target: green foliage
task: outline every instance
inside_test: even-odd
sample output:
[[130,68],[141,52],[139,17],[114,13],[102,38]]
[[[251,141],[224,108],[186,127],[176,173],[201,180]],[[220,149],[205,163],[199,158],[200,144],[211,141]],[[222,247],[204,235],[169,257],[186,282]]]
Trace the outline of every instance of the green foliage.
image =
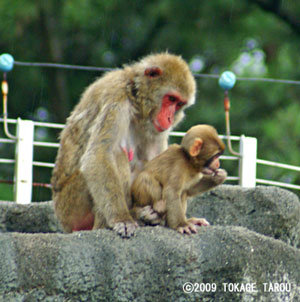
[[276,153],[270,154],[270,160],[288,162],[295,165],[299,164],[300,136],[300,103],[291,103],[285,107],[278,109],[275,113],[263,122],[263,129],[265,130],[266,138],[264,145],[266,149],[269,145],[270,150],[276,150]]
[[13,189],[12,185],[8,184],[0,184],[0,190],[1,194],[0,196],[2,197],[0,197],[2,201],[12,201],[14,197]]
[[[230,69],[235,69],[239,76],[279,78],[300,80],[300,72],[298,67],[300,30],[296,22],[300,8],[300,1],[278,1],[266,0],[264,10],[260,6],[260,0],[236,1],[208,1],[190,0],[188,4],[181,0],[125,0],[67,0],[39,1],[27,0],[20,1],[0,0],[0,53],[11,53],[17,61],[52,62],[83,65],[117,67],[149,53],[168,50],[173,53],[180,54],[190,63],[196,58],[200,58],[203,65],[200,72],[214,74]],[[239,81],[230,93],[231,103],[231,128],[234,135],[243,134],[258,137],[259,158],[291,164],[300,165],[298,153],[299,147],[299,104],[300,86],[257,82]],[[48,122],[64,122],[86,86],[102,74],[94,72],[75,71],[41,68],[15,66],[14,70],[8,74],[10,88],[8,110],[11,118],[43,119],[38,113],[39,108],[46,109]],[[212,123],[220,133],[225,132],[223,101],[223,92],[219,87],[216,79],[197,78],[198,89],[196,106],[187,111],[185,122],[181,124],[179,130],[185,130],[197,123]],[[299,176],[290,176],[289,172],[270,172],[264,168],[259,168],[259,177],[277,180],[285,177],[290,181],[299,182]],[[54,161],[53,151],[40,151],[36,149],[35,157],[48,162]],[[50,172],[35,171],[36,181],[49,182]],[[34,192],[36,200],[49,199],[50,195],[39,189]],[[41,139],[55,141],[58,134],[48,130]],[[3,167],[0,171],[0,179],[11,178]],[[0,199],[5,199],[6,189],[2,189]],[[248,66],[243,60],[251,57]],[[261,55],[261,61],[255,61]]]

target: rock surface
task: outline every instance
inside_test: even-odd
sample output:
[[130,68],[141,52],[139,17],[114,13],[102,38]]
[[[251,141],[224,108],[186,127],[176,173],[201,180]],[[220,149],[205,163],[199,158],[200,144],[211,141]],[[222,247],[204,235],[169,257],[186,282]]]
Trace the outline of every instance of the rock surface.
[[[222,186],[191,201],[189,211],[190,215],[206,218],[214,225],[200,228],[198,234],[187,236],[163,227],[140,227],[133,238],[122,239],[109,230],[102,230],[69,234],[55,233],[61,231],[53,213],[53,207],[51,202],[18,205],[8,202],[0,202],[0,281],[0,301],[10,302],[27,301],[65,302],[76,301],[189,301],[224,302],[239,301],[250,302],[279,301],[296,302],[300,301],[300,259],[299,240],[300,204],[296,195],[278,188],[258,187],[254,189],[245,189],[235,186]],[[193,289],[192,293],[185,293],[183,288],[187,291]],[[36,233],[25,234],[19,232]]]
[[[242,226],[264,235],[279,239],[293,246],[300,247],[300,203],[298,197],[289,191],[274,187],[259,186],[255,188],[242,188],[238,186],[223,185],[211,191],[197,197],[189,201],[187,216],[205,217],[212,225],[229,225]],[[48,202],[32,203],[28,205],[23,205],[12,202],[0,202],[0,232],[45,233],[50,233],[63,232],[54,215],[52,202]]]
[[17,204],[14,202],[8,202],[0,201],[0,232],[11,232],[34,233],[50,233],[63,232],[55,216],[52,202],[45,202],[33,203],[25,205],[21,204]]
[[[138,230],[136,236],[128,240],[122,239],[109,230],[76,233],[71,235],[59,234],[30,234],[8,233],[0,235],[0,274],[1,278],[0,289],[0,300],[5,302],[16,301],[90,301],[169,301],[300,301],[300,251],[280,241],[269,238],[240,227],[229,227],[213,226],[202,228],[197,235],[183,236],[163,227],[145,227]],[[192,283],[196,292],[184,293],[182,286],[188,282]],[[269,284],[285,286],[282,292],[270,292]],[[256,286],[252,290],[237,292],[252,283]],[[207,284],[206,292],[200,293],[200,283]],[[240,285],[234,292],[229,291],[230,287]],[[226,289],[224,283],[230,283]]]
[[275,187],[259,186],[255,188],[243,188],[236,186],[230,186],[224,185],[195,198],[189,203],[187,216],[205,217],[212,225],[229,225],[242,226],[264,235],[279,239],[293,246],[300,247],[300,203],[298,197],[292,192]]

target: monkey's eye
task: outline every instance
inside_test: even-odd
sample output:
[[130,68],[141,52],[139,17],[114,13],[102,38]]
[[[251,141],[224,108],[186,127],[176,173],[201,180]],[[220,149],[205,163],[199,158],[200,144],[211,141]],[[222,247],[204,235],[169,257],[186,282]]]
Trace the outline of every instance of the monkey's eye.
[[176,107],[177,111],[178,110],[184,106],[186,104],[183,102],[179,102]]
[[169,101],[174,102],[178,101],[177,100],[177,97],[173,96],[174,95],[169,95]]
[[208,167],[212,162],[214,160],[221,156],[223,153],[224,152],[221,152],[217,153],[217,154],[213,156],[205,162],[205,167]]

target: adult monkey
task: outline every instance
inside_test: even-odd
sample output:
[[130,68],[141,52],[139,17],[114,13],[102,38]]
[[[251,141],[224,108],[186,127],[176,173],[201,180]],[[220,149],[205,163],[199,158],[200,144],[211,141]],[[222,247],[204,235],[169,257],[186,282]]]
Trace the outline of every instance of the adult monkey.
[[56,214],[66,232],[107,227],[111,228],[123,237],[129,237],[134,234],[137,225],[129,213],[131,205],[130,186],[132,181],[145,163],[166,149],[170,130],[184,118],[183,109],[191,105],[195,102],[196,83],[187,65],[181,57],[165,53],[148,56],[136,63],[108,73],[89,86],[83,94],[81,100],[67,120],[66,126],[60,136],[61,142],[52,176],[53,197]]

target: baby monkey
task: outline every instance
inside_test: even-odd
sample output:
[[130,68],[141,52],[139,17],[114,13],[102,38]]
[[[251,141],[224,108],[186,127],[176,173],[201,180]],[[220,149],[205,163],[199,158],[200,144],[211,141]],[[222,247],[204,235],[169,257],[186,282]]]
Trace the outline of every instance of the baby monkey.
[[131,210],[132,215],[135,219],[153,223],[153,217],[154,213],[158,218],[157,222],[163,221],[167,226],[178,231],[183,234],[189,234],[197,232],[196,226],[210,225],[205,218],[191,218],[187,219],[186,214],[187,202],[187,198],[198,194],[208,190],[224,182],[226,178],[227,174],[225,170],[219,169],[220,165],[219,159],[220,155],[224,152],[225,146],[219,137],[214,127],[207,125],[198,125],[189,129],[182,140],[181,145],[173,144],[165,151],[146,164],[141,172],[134,181],[131,189],[133,200],[133,207]]

